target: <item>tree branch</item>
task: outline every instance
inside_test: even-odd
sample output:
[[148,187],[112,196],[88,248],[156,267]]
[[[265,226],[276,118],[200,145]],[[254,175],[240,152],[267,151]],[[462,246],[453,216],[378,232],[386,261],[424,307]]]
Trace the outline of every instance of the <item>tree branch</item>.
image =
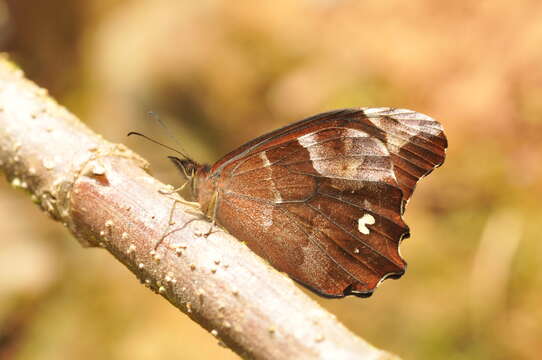
[[[206,238],[198,235],[207,231],[210,225],[185,204],[178,204],[173,216],[174,226],[167,225],[174,200],[158,192],[166,186],[144,172],[146,162],[123,145],[110,143],[92,132],[75,117],[49,97],[45,91],[24,78],[23,73],[4,57],[0,57],[0,166],[13,186],[27,190],[34,201],[53,218],[65,224],[80,242],[88,246],[102,246],[126,266],[148,287],[162,296],[243,357],[258,359],[391,359],[396,357],[373,347],[350,332],[331,315],[296,288],[290,279],[271,268],[244,245],[219,229]],[[155,251],[154,247],[165,231],[173,228],[177,229]]]

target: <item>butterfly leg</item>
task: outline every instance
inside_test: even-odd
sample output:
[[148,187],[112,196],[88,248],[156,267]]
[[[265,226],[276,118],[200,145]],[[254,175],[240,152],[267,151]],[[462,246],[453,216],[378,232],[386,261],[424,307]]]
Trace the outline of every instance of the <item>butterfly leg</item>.
[[215,229],[216,221],[216,215],[218,207],[219,202],[218,197],[218,192],[215,192],[212,197],[211,200],[210,205],[207,210],[206,214],[209,219],[211,219],[211,223],[209,228],[207,232],[201,235],[206,238],[216,231]]
[[210,236],[213,233],[218,231],[216,228],[216,221],[213,219],[211,223],[210,225],[209,223],[209,228],[207,232],[198,234],[198,235],[203,237],[206,238]]
[[[161,237],[154,247],[155,250],[162,244],[166,237],[177,231],[184,229],[188,225],[195,220],[199,220],[204,218],[204,216],[200,210],[200,206],[198,202],[193,202],[185,200],[182,198],[171,196],[181,190],[186,186],[187,182],[186,181],[183,185],[176,189],[160,189],[159,192],[167,197],[172,200],[173,200],[173,204],[170,210],[168,218],[168,227],[165,232]],[[173,218],[176,206],[179,203],[186,205],[191,207],[185,211],[192,215],[196,216],[196,218],[189,220],[185,224],[178,228],[174,229],[168,231],[169,227],[175,224]]]
[[177,192],[181,191],[185,188],[188,183],[189,182],[184,182],[181,186],[177,188],[173,188],[173,186],[169,185],[165,186],[167,187],[163,189],[158,189],[159,193],[163,194],[170,195]]
[[187,226],[194,221],[199,220],[201,220],[202,219],[194,218],[188,221],[180,227],[173,229],[164,233],[158,242],[155,244],[154,249],[155,251],[159,247],[168,236],[178,231],[180,231],[184,229]]
[[[167,195],[171,195],[183,190],[189,182],[185,182],[184,184],[177,188],[172,188],[172,187],[168,185],[168,187],[163,189],[158,190],[160,194]],[[177,199],[177,201],[186,205],[193,207],[199,207],[199,203],[197,202],[188,201],[181,198],[182,199]]]
[[[181,197],[181,199],[170,196],[183,190],[189,182],[188,181],[183,183],[180,187],[171,189],[173,188],[169,185],[168,188],[157,190],[162,194],[175,201],[170,214],[170,219],[169,221],[170,225],[173,225],[172,218],[176,203],[181,203],[188,206],[199,210],[200,206],[198,202],[187,201]],[[202,214],[199,212],[196,214],[195,212],[191,212],[191,214],[200,216]]]
[[[170,211],[168,221],[168,226],[166,230],[159,240],[154,246],[155,251],[164,241],[168,236],[178,231],[180,231],[187,227],[191,222],[198,220],[203,220],[207,218],[200,212],[193,208],[192,212],[190,208],[185,211],[190,214],[195,216],[195,218],[190,219],[181,226],[170,230],[167,230],[176,223],[173,220],[173,216],[177,203],[181,203],[186,204],[187,202],[184,202],[175,197],[167,196],[169,198],[174,201]],[[199,211],[199,203],[188,202],[191,206],[195,207],[197,206]]]

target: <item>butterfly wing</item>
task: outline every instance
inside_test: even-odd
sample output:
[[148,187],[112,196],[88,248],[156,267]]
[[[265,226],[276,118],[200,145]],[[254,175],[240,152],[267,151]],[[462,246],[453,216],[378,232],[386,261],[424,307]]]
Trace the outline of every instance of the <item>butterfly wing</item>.
[[386,144],[394,167],[394,174],[403,193],[405,203],[409,200],[417,182],[444,162],[447,140],[444,134],[442,125],[429,116],[405,109],[381,108],[368,108],[363,110],[365,116],[375,127],[368,127],[368,133],[376,137]]
[[370,295],[382,279],[391,276],[400,277],[404,272],[406,264],[399,254],[398,248],[401,240],[409,235],[408,228],[401,218],[405,203],[410,197],[417,181],[443,162],[446,140],[439,123],[426,116],[407,110],[380,108],[376,109],[342,110],[318,115],[283,128],[247,143],[215,164],[210,172],[210,177],[217,177],[218,200],[216,217],[218,222],[274,266],[321,295],[339,297],[351,294],[363,296]]

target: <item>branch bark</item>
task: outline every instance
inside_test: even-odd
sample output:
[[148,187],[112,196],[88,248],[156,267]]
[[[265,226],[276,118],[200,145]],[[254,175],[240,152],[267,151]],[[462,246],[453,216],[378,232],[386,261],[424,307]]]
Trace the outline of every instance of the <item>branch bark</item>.
[[145,173],[146,161],[122,145],[109,143],[86,127],[73,115],[50,98],[45,90],[25,79],[23,73],[5,57],[0,56],[0,167],[14,187],[26,189],[35,202],[54,219],[65,224],[83,245],[103,247],[133,272],[141,282],[162,296],[244,358],[267,359],[398,359],[392,355],[375,348],[349,331],[330,314],[296,288],[290,279],[271,268],[244,245],[223,231],[214,232],[207,238],[198,235],[208,230],[209,224],[185,205],[178,203],[173,218],[175,231],[154,251],[155,244],[170,226],[168,222],[173,200],[158,192],[166,186]]

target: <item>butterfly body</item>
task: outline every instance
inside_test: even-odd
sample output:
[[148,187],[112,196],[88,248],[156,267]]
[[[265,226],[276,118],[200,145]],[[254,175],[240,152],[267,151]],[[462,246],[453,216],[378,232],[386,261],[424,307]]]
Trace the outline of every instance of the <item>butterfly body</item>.
[[399,254],[399,243],[410,234],[401,216],[418,180],[443,163],[447,141],[439,123],[427,116],[410,110],[386,108],[362,108],[341,110],[320,114],[287,126],[255,139],[228,154],[209,168],[195,164],[179,164],[190,160],[171,159],[180,167],[188,165],[194,169],[194,192],[205,214],[216,221],[276,268],[321,295],[331,297],[342,297],[348,295],[369,296],[382,280],[388,277],[399,277],[405,272],[406,264]]

